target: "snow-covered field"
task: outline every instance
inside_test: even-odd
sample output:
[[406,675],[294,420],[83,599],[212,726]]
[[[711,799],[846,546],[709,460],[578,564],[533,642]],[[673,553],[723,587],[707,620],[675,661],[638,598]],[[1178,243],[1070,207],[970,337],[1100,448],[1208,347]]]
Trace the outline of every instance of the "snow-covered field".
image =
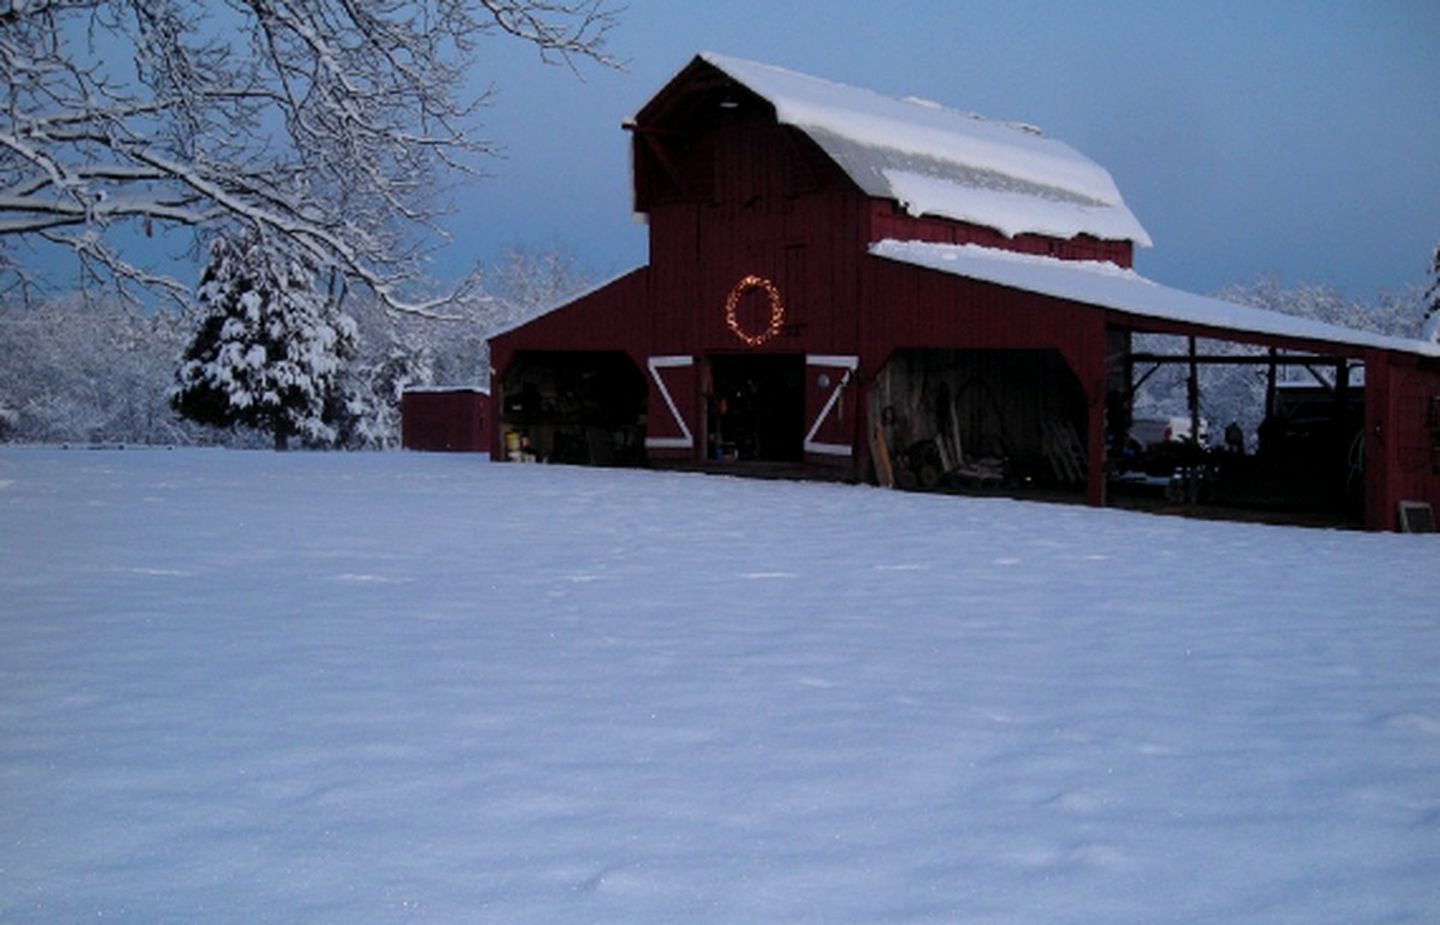
[[468,456],[0,448],[0,922],[576,922],[1359,923],[1436,921],[1440,901],[1440,539],[1186,521],[1083,508],[673,474],[490,464]]

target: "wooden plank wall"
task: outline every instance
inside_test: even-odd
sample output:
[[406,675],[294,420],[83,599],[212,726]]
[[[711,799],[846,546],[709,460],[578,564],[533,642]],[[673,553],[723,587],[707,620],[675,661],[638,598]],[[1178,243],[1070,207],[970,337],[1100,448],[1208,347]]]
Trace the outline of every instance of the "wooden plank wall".
[[457,389],[444,391],[428,390],[407,391],[401,397],[402,446],[407,449],[424,451],[485,452],[491,448],[492,430],[488,395],[475,389]]
[[1024,234],[1008,237],[993,229],[968,223],[932,217],[910,215],[896,202],[883,200],[871,200],[870,215],[870,241],[886,239],[915,240],[946,244],[972,244],[1070,260],[1106,260],[1126,269],[1133,266],[1133,244],[1128,241],[1102,240],[1086,234],[1064,240],[1033,234]]
[[1397,528],[1397,506],[1400,499],[1428,502],[1434,511],[1440,512],[1440,362],[1381,351],[1372,351],[1366,354],[1366,459],[1366,529],[1391,531]]
[[[650,214],[655,318],[652,323],[652,341],[657,352],[834,352],[853,345],[858,314],[856,256],[863,254],[864,212],[868,201],[836,173],[803,135],[770,121],[754,118],[716,127],[709,136],[692,146],[682,169],[687,176],[708,170],[714,177],[711,199],[658,205]],[[785,305],[785,326],[780,335],[760,347],[747,347],[726,327],[724,309],[727,296],[743,277],[761,275],[777,285]],[[764,330],[766,318],[746,306],[745,328]]]

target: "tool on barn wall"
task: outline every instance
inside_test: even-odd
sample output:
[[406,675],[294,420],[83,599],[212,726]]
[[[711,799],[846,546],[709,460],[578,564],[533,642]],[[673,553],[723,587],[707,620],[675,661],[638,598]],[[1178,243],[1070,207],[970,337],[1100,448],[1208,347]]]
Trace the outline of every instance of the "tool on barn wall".
[[1044,452],[1058,481],[1069,484],[1084,484],[1087,478],[1088,466],[1084,447],[1072,422],[1060,420],[1042,422],[1042,438]]
[[[973,376],[955,388],[953,369],[932,370],[929,363],[910,361],[899,372],[900,388],[895,388],[893,363],[886,366],[873,396],[875,457],[877,481],[906,489],[936,489],[948,486],[991,487],[1004,483],[1009,477],[1009,460],[1004,448],[1009,442],[1001,432],[984,438],[981,445],[992,451],[976,453],[968,449],[962,428],[963,406],[967,392],[976,391],[995,409],[991,417],[999,418],[998,399],[987,385]],[[882,473],[882,467],[889,467],[888,477]],[[879,456],[883,445],[884,459]]]
[[872,435],[872,448],[878,483],[883,487],[892,488],[896,486],[895,478],[887,442],[882,424],[878,422],[874,424]]

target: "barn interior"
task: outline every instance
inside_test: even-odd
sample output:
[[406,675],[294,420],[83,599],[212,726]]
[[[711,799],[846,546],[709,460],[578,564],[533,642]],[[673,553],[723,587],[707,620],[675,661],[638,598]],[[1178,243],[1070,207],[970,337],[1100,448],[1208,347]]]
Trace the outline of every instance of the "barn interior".
[[[1358,360],[1183,336],[1150,334],[1118,341],[1122,349],[1110,352],[1107,451],[1110,501],[1121,505],[1215,510],[1228,516],[1244,515],[1358,526],[1364,519],[1364,366]],[[1181,388],[1161,389],[1171,400],[1136,410],[1136,398],[1148,384],[1167,377]],[[1141,426],[1157,418],[1177,423],[1163,432]]]
[[1005,489],[1009,491],[1042,491],[1083,496],[1087,478],[1085,393],[1058,351],[1041,349],[907,349],[896,351],[881,368],[871,395],[871,420],[879,423],[895,485],[900,487],[939,490]]
[[803,456],[805,359],[803,354],[738,354],[726,353],[709,356],[710,388],[707,395],[707,456],[712,460],[731,462],[802,462]]
[[504,405],[501,416],[502,431],[512,434],[516,445],[505,450],[547,462],[599,465],[640,465],[645,461],[644,442],[647,385],[641,373],[624,352],[532,351],[517,353],[504,375]]

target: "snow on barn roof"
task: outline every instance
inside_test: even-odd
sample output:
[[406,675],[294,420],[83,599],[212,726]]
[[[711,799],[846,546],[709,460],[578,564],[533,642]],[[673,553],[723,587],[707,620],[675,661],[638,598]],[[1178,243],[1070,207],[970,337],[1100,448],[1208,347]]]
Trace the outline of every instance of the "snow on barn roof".
[[973,245],[949,245],[910,241],[884,240],[871,245],[869,253],[882,258],[1022,290],[1156,319],[1222,328],[1251,333],[1440,357],[1440,344],[1381,335],[1198,295],[1157,284],[1134,272],[1103,261],[1076,261],[1004,251]]
[[807,133],[867,195],[898,201],[912,215],[931,215],[991,227],[1011,237],[1025,232],[1070,239],[1080,233],[1150,247],[1151,239],[1124,202],[1108,171],[1062,142],[1046,137],[1035,127],[993,121],[914,98],[902,100],[751,61],[705,52],[699,57],[774,106],[779,121]]

